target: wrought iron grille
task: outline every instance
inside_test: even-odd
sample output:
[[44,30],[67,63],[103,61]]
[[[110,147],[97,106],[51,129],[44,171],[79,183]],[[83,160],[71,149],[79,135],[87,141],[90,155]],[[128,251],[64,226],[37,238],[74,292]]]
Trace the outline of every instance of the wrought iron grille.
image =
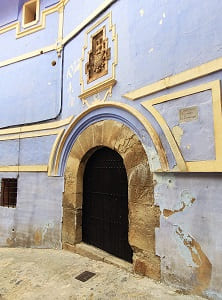
[[11,178],[2,178],[1,185],[1,199],[0,204],[1,206],[10,207],[16,207],[17,197],[17,179]]

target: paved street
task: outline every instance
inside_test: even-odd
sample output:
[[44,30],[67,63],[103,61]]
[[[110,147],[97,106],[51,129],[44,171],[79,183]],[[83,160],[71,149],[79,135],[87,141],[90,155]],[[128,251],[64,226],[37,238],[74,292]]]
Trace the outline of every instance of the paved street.
[[[107,299],[118,299],[125,300],[134,299],[138,300],[153,299],[173,300],[180,299],[188,300],[195,299],[203,299],[199,297],[177,294],[173,288],[170,288],[162,284],[158,284],[151,280],[127,272],[112,265],[102,262],[92,260],[67,251],[55,250],[21,249],[4,248],[0,250],[0,299],[11,299],[15,300],[26,299],[30,300],[51,299],[56,300],[67,299],[71,300],[80,299],[100,300]],[[85,271],[89,271],[96,274],[84,283],[74,278]]]

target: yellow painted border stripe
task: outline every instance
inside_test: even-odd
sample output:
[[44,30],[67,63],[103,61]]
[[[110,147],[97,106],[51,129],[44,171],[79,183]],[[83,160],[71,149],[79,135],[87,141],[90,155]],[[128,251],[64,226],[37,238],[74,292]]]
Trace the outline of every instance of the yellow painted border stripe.
[[47,172],[48,168],[48,165],[21,165],[17,166],[0,166],[0,172]]
[[55,5],[48,8],[42,11],[40,19],[40,24],[38,24],[34,26],[28,28],[23,31],[21,31],[21,27],[20,22],[17,21],[14,23],[1,28],[0,30],[0,34],[2,34],[13,29],[17,30],[16,31],[16,38],[20,38],[27,35],[38,31],[45,28],[46,22],[46,16],[52,13],[59,11],[61,7],[63,7],[67,4],[69,0],[60,0],[60,2]]
[[58,146],[61,139],[64,133],[65,129],[61,129],[63,130],[60,130],[60,132],[57,136],[57,138],[56,138],[51,151],[48,164],[48,176],[52,176],[53,174],[53,168],[54,160]]
[[56,135],[60,133],[62,131],[59,129],[55,130],[41,131],[25,133],[17,134],[5,135],[1,136],[0,134],[0,141],[12,140],[19,139],[31,138],[38,137],[53,135]]
[[[29,28],[23,31],[20,31],[20,23],[16,22],[7,26],[0,28],[0,34],[2,34],[13,29],[17,30],[16,31],[16,39],[38,31],[45,28],[46,22],[46,16],[57,11],[59,14],[58,37],[56,43],[33,51],[28,53],[23,54],[19,56],[8,59],[0,62],[0,67],[2,67],[24,60],[43,54],[41,52],[45,53],[51,51],[57,51],[59,55],[64,45],[71,39],[75,36],[91,22],[104,10],[118,0],[107,0],[101,5],[91,14],[63,39],[64,7],[70,0],[60,0],[60,2],[54,6],[50,7],[42,12],[41,19],[41,24],[36,25]],[[117,53],[117,50],[114,51]],[[117,48],[117,46],[114,47]]]
[[148,107],[143,104],[143,105],[154,117],[155,118],[162,129],[166,137],[171,149],[173,153],[178,167],[180,171],[185,172],[187,171],[187,167],[181,152],[173,135],[171,131],[166,122],[159,112],[151,106]]
[[41,54],[46,53],[57,49],[57,45],[55,44],[48,46],[31,52],[15,57],[12,58],[4,61],[0,62],[0,68],[15,63],[40,55],[43,55]]
[[103,11],[107,8],[113,3],[117,1],[118,0],[105,0],[102,5],[101,5],[95,10],[83,21],[73,30],[63,39],[63,44],[65,44],[73,38],[84,28],[98,16]]
[[48,122],[40,124],[24,126],[11,128],[3,129],[0,130],[0,137],[1,139],[1,135],[11,134],[15,134],[17,133],[21,134],[22,133],[36,131],[52,129],[61,127],[67,125],[72,121],[73,117],[74,116],[71,116],[63,120],[51,122]]
[[[220,80],[216,80],[208,83],[177,92],[169,94],[143,102],[141,105],[145,107],[155,118],[162,129],[167,139],[176,160],[179,171],[202,172],[214,172],[222,171],[222,129],[222,121],[221,98],[221,93]],[[171,101],[182,97],[205,91],[208,90],[212,90],[212,102],[214,122],[215,147],[216,153],[216,161],[187,162],[185,162],[178,145],[167,123],[161,115],[153,106],[167,101]]]
[[221,87],[220,80],[218,80],[213,82],[212,83],[212,95],[213,107],[214,125],[215,145],[216,158],[216,162],[221,166],[221,172],[222,170],[222,117],[221,98]]
[[219,58],[198,66],[172,76],[166,78],[152,84],[150,84],[139,89],[130,92],[125,94],[124,97],[130,100],[136,100],[141,98],[152,94],[163,90],[169,88],[173,87],[186,82],[214,73],[214,72],[222,70],[222,58]]
[[211,160],[209,161],[202,161],[190,162],[186,162],[187,166],[189,172],[222,172],[222,164],[215,160]]
[[[1,134],[0,135],[0,141],[12,140],[16,139],[37,137],[53,135],[57,135],[57,136],[53,144],[52,149],[50,153],[48,165],[44,165],[22,166],[0,166],[0,172],[48,172],[48,176],[51,176],[52,174],[54,159],[59,143],[64,133],[65,129],[63,127],[61,130],[59,127],[67,125],[73,120],[73,116],[56,122],[54,122],[29,126],[26,126],[14,128],[0,130]],[[44,131],[37,131],[40,129],[47,129]],[[60,129],[49,130],[51,128],[58,128]]]
[[170,94],[164,95],[160,97],[149,100],[146,101],[142,103],[142,105],[145,103],[152,105],[159,104],[168,101],[174,100],[182,97],[191,95],[197,93],[212,89],[215,85],[219,83],[219,80],[215,80],[217,81],[210,82],[197,86],[192,87],[187,89],[176,92]]

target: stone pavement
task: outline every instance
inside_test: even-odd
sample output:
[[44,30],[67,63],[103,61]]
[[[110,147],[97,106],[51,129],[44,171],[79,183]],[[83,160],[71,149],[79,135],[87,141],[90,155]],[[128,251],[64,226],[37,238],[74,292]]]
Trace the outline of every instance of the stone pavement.
[[[112,265],[106,263],[93,260],[67,251],[61,250],[9,248],[1,248],[0,253],[0,300],[9,299],[18,300],[22,299],[35,300],[47,299],[60,300],[64,299],[73,300],[79,299],[100,300],[112,299],[121,300],[129,299],[141,300],[152,299],[171,300],[182,299],[180,300],[204,299],[200,297],[177,294],[174,289],[146,278],[135,275]],[[82,282],[74,278],[84,271],[89,271],[97,274],[85,282]]]

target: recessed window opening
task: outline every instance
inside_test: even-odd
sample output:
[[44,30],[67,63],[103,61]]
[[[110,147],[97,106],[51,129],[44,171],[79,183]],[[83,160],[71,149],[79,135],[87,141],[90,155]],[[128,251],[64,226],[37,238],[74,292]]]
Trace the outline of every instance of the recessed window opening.
[[13,178],[2,178],[1,183],[1,193],[0,204],[1,206],[10,207],[16,207],[17,199],[17,179]]
[[36,23],[37,21],[38,4],[37,1],[39,0],[33,0],[28,2],[27,1],[24,5],[23,16],[23,21],[24,25],[31,25],[31,23]]

